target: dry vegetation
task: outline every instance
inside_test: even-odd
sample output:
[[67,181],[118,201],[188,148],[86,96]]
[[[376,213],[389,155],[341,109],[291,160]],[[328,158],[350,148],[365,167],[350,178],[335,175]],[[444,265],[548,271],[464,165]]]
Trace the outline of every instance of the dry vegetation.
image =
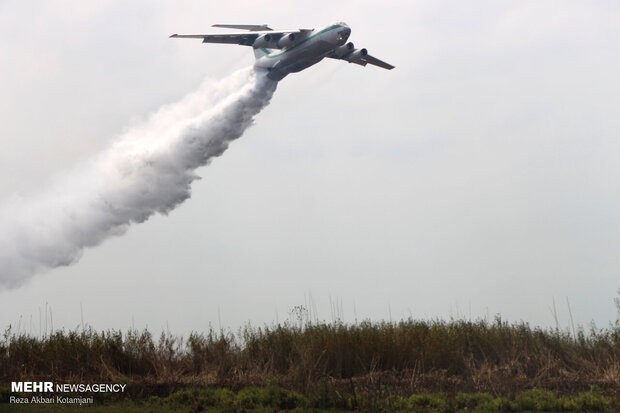
[[280,325],[261,328],[246,327],[236,334],[211,331],[205,334],[192,334],[186,339],[165,333],[155,340],[148,331],[60,331],[41,338],[12,333],[8,328],[0,342],[0,388],[18,380],[50,380],[58,382],[127,382],[130,396],[137,398],[154,395],[166,396],[181,388],[209,386],[237,390],[250,386],[277,385],[309,397],[329,399],[355,400],[438,392],[447,394],[487,392],[494,396],[512,397],[528,389],[546,389],[558,394],[575,394],[597,387],[617,400],[620,395],[620,326],[618,322],[604,330],[580,331],[574,336],[566,332],[533,328],[524,323],[509,324],[498,319],[493,322],[439,321],[408,320],[397,323],[324,324]]

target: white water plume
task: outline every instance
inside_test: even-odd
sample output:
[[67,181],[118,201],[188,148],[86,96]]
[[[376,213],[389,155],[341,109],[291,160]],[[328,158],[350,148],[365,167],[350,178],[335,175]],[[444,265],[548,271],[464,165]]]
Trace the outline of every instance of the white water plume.
[[107,150],[56,179],[41,193],[24,198],[15,196],[0,206],[0,287],[17,287],[34,275],[48,269],[72,264],[79,260],[84,248],[97,245],[110,236],[123,234],[131,224],[143,222],[156,212],[166,214],[191,196],[191,183],[198,178],[194,170],[226,151],[230,142],[240,137],[252,123],[255,115],[268,104],[277,84],[251,69],[242,69],[214,85],[205,83],[198,91],[187,96],[179,102],[165,107],[150,117],[145,123],[122,134]]

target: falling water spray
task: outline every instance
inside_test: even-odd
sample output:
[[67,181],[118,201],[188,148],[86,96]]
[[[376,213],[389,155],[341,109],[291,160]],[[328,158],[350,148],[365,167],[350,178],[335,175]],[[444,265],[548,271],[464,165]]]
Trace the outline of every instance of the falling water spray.
[[85,248],[95,246],[111,236],[124,234],[132,223],[144,222],[155,213],[166,214],[191,196],[191,183],[199,178],[194,171],[222,154],[233,140],[238,139],[253,122],[253,118],[268,104],[277,84],[251,69],[243,69],[215,84],[205,83],[200,89],[174,104],[166,106],[150,117],[143,125],[131,129],[122,135],[105,151],[52,181],[45,190],[35,195],[22,198],[15,196],[0,205],[0,287],[17,287],[38,273],[77,262]]

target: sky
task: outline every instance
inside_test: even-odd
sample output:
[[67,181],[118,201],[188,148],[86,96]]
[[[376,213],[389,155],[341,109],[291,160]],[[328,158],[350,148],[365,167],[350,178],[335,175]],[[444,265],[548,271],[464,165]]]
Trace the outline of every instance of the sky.
[[318,320],[381,320],[454,318],[523,321],[542,327],[575,325],[604,327],[618,318],[614,302],[620,287],[620,140],[620,81],[620,5],[614,2],[545,1],[500,2],[398,1],[320,1],[294,6],[289,2],[119,1],[7,1],[0,2],[0,204],[15,196],[29,197],[50,187],[52,181],[109,147],[120,134],[148,119],[150,114],[199,88],[205,78],[212,83],[254,63],[251,48],[168,38],[171,33],[211,32],[214,23],[268,24],[275,29],[313,28],[345,20],[353,30],[349,41],[397,67],[391,71],[328,60],[284,79],[254,125],[219,158],[197,172],[203,178],[192,185],[192,197],[167,215],[159,214],[86,251],[76,264],[42,273],[17,288],[0,290],[0,326],[37,334],[51,328],[75,329],[83,323],[98,329],[167,329],[179,334],[220,327],[234,330],[247,323],[257,326],[292,319],[291,310],[299,304],[311,309]]

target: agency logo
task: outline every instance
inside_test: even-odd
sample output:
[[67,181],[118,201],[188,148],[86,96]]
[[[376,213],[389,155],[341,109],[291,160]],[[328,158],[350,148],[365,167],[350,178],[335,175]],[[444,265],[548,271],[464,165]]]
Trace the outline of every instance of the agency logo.
[[38,393],[50,393],[54,392],[67,393],[117,393],[124,392],[127,384],[101,384],[97,383],[93,384],[75,383],[32,382],[11,382],[11,392],[16,393],[27,393],[31,392]]
[[81,383],[58,383],[43,381],[20,381],[16,382],[11,382],[11,392],[24,395],[24,393],[39,393],[46,396],[37,395],[22,397],[11,395],[9,399],[9,403],[26,403],[49,404],[53,403],[64,404],[92,404],[94,400],[93,396],[87,397],[68,397],[61,395],[52,395],[52,393],[119,393],[125,391],[126,384],[120,384],[116,383],[112,384],[98,383],[91,384]]
[[53,392],[53,382],[11,382],[11,392],[15,393],[42,392],[49,393]]

